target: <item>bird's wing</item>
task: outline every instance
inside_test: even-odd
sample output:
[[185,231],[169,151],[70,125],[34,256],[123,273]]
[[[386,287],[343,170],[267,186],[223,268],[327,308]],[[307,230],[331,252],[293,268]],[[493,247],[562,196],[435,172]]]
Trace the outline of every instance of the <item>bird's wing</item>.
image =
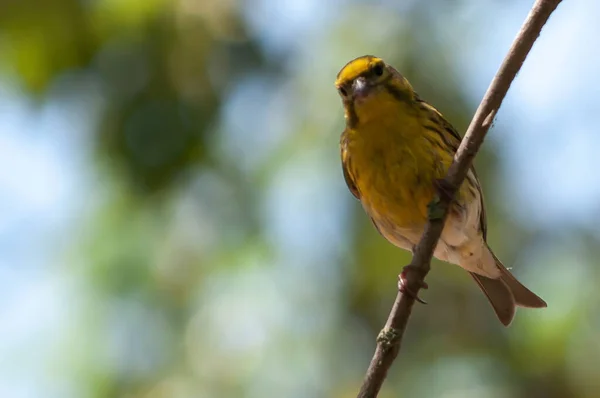
[[480,227],[484,241],[486,241],[487,237],[487,222],[485,205],[484,201],[483,192],[478,178],[475,169],[473,165],[470,170],[473,174],[476,184],[477,189],[479,193],[480,205]]
[[344,178],[348,188],[355,197],[360,200],[360,193],[354,181],[354,177],[352,176],[350,164],[350,157],[347,148],[347,139],[345,135],[346,134],[342,134],[340,142],[341,158],[342,162],[342,166]]
[[[455,154],[461,142],[462,138],[456,130],[435,107],[420,98],[416,94],[416,100],[423,106],[435,114],[436,114],[439,121],[444,128],[450,135],[453,139],[449,142]],[[472,165],[466,178],[471,178],[478,191],[480,203],[480,228],[484,241],[486,240],[487,230],[487,222],[485,206],[483,196],[483,192],[474,166]]]

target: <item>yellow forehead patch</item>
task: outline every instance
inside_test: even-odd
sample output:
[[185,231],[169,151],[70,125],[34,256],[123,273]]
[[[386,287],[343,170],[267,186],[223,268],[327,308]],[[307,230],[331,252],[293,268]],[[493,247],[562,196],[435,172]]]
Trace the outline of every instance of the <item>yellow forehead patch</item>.
[[379,58],[374,56],[366,55],[357,58],[347,63],[340,71],[337,76],[335,84],[338,86],[342,84],[353,80],[370,69],[373,64],[383,61]]

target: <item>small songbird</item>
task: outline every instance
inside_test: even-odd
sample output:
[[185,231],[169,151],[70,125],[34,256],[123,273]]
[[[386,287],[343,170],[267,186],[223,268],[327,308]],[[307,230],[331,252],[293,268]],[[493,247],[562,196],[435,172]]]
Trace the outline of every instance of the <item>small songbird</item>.
[[[419,97],[410,84],[400,73],[379,58],[372,56],[363,56],[348,62],[339,73],[335,85],[343,101],[346,123],[340,142],[343,173],[349,190],[358,199],[380,233],[395,246],[412,251],[422,236],[428,217],[428,205],[436,195],[438,184],[445,177],[462,138],[440,112]],[[543,300],[520,283],[503,265],[492,252],[486,241],[486,219],[482,191],[474,168],[470,168],[465,180],[457,191],[434,255],[438,259],[458,265],[469,272],[489,300],[501,322],[509,326],[514,316],[516,307],[542,308],[547,306]]]

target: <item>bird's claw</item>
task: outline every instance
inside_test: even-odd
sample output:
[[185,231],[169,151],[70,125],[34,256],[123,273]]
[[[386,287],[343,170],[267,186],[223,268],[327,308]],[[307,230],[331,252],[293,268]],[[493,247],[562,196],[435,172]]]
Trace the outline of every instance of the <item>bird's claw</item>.
[[[418,290],[416,292],[409,288],[409,284],[408,280],[412,277],[414,281],[414,279],[420,277],[418,276],[419,270],[415,267],[410,265],[406,265],[403,269],[401,273],[398,277],[398,288],[401,293],[406,295],[412,298],[418,302],[423,304],[427,304],[427,302],[418,296]],[[420,279],[419,282],[419,289],[428,289],[428,284]]]

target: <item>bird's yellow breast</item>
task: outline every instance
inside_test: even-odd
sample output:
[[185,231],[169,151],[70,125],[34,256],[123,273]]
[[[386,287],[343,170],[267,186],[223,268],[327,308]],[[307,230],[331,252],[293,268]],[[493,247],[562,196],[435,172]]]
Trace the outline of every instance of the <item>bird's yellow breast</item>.
[[356,107],[357,124],[345,131],[350,171],[360,194],[362,204],[374,219],[384,219],[400,228],[415,228],[423,225],[427,218],[427,207],[435,193],[435,180],[443,178],[452,160],[452,154],[439,153],[424,136],[431,133],[424,129],[421,116],[415,113],[417,109],[409,104],[402,103],[384,93],[378,93],[376,101],[368,98]]

